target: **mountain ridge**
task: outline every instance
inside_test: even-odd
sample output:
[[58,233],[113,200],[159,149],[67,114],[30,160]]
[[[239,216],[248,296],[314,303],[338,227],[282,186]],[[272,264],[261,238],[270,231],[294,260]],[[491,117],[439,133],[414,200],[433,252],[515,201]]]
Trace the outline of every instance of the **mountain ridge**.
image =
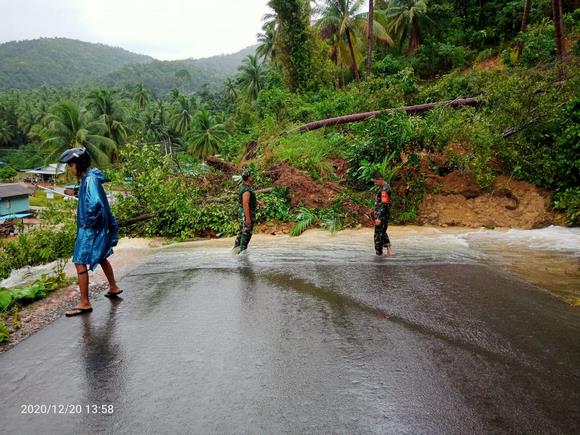
[[[37,88],[44,85],[56,87],[98,85],[114,87],[128,87],[141,83],[159,93],[168,92],[172,87],[181,86],[184,90],[197,91],[206,86],[216,89],[226,77],[235,73],[243,58],[254,51],[255,46],[245,48],[234,53],[224,54],[202,58],[191,58],[176,60],[159,60],[153,57],[129,51],[121,47],[115,47],[105,44],[58,37],[4,42],[0,44],[0,91]],[[186,84],[177,80],[175,74],[179,69],[187,69],[192,78]]]

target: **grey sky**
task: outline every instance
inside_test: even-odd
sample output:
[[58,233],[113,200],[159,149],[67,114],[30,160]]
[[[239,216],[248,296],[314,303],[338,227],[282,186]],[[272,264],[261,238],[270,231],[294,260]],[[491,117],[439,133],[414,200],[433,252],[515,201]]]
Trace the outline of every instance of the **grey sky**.
[[196,58],[237,51],[256,42],[256,34],[260,29],[263,15],[268,12],[267,0],[0,0],[0,42],[47,37],[64,37],[117,46],[161,59],[179,59],[191,57]]

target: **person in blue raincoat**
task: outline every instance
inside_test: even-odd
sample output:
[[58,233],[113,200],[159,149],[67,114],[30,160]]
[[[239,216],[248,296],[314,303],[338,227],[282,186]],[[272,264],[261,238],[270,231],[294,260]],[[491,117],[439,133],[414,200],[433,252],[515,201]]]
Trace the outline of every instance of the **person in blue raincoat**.
[[97,168],[90,169],[91,159],[89,154],[85,148],[74,148],[66,151],[60,156],[59,162],[68,164],[72,172],[80,181],[77,212],[77,236],[74,249],[73,262],[77,270],[80,293],[80,303],[66,313],[67,318],[92,311],[88,291],[89,285],[88,270],[94,270],[99,264],[102,268],[111,287],[105,297],[117,297],[122,291],[116,284],[113,268],[107,259],[113,252],[113,247],[118,243],[118,225],[111,212],[107,197],[102,185],[105,181],[105,175]]

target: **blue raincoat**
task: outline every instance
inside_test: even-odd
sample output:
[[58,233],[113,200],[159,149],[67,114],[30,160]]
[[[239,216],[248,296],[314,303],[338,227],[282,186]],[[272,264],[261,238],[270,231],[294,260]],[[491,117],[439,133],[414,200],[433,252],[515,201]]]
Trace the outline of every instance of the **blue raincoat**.
[[101,261],[113,254],[113,247],[118,243],[118,225],[111,213],[109,204],[102,184],[106,181],[103,173],[95,168],[88,171],[83,177],[79,189],[79,198],[77,210],[77,237],[74,250],[73,263],[89,265],[90,270],[94,270]]

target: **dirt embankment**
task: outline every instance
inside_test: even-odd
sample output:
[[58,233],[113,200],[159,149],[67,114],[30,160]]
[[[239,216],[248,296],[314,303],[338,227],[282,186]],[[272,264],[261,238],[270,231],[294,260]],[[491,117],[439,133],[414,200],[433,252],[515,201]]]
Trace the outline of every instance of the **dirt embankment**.
[[[505,176],[498,176],[491,189],[485,191],[478,185],[470,174],[457,170],[452,171],[444,175],[436,175],[427,162],[430,156],[425,156],[425,164],[421,165],[420,171],[427,175],[426,187],[427,193],[421,204],[417,223],[443,226],[480,227],[509,227],[527,229],[543,227],[553,224],[563,224],[562,216],[550,209],[551,192],[526,182],[513,180]],[[291,206],[295,207],[300,205],[311,208],[329,207],[339,199],[348,213],[364,226],[373,226],[372,209],[356,202],[340,194],[346,189],[337,182],[330,181],[318,182],[305,172],[290,166],[286,163],[279,163],[270,170],[276,187],[287,186],[289,190]],[[344,162],[333,162],[338,175],[345,171]],[[444,167],[445,159],[440,156],[435,160]],[[276,229],[264,228],[266,233],[276,232]],[[286,229],[277,229],[278,234]]]
[[513,180],[504,176],[498,176],[490,190],[484,191],[478,186],[471,175],[456,170],[445,176],[430,175],[426,186],[429,193],[425,197],[420,207],[419,223],[446,226],[483,227],[493,228],[498,227],[507,227],[528,229],[544,227],[553,224],[563,224],[562,217],[550,209],[551,197],[551,192],[526,182]]

